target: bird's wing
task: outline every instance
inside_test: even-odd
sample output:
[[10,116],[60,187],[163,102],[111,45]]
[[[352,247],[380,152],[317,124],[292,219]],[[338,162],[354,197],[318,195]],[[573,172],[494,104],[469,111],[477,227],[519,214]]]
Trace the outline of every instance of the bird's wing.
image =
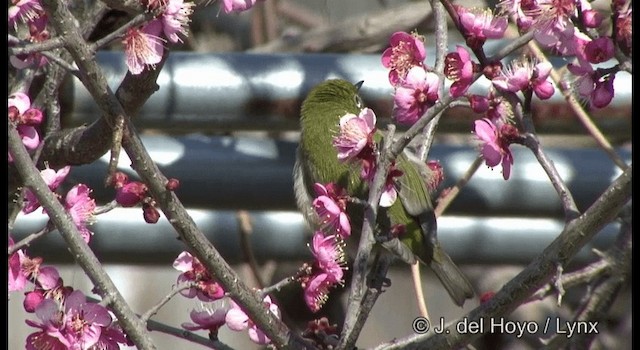
[[421,227],[425,240],[435,244],[437,240],[437,225],[435,215],[426,184],[426,179],[430,172],[426,164],[410,152],[405,150],[398,158],[399,169],[405,173],[398,178],[398,194],[404,208],[408,214],[415,217],[418,221]]

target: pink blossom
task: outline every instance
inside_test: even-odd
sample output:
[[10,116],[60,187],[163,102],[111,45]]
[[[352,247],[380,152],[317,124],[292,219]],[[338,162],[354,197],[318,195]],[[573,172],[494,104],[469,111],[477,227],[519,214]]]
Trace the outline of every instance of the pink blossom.
[[94,234],[86,227],[95,221],[94,216],[94,212],[96,208],[95,200],[90,197],[92,190],[83,184],[78,184],[71,189],[67,194],[65,200],[65,208],[71,216],[75,225],[81,234],[84,240],[88,243],[92,234]]
[[561,40],[565,40],[574,36],[574,26],[570,18],[575,12],[575,0],[542,0],[538,2],[539,7],[533,22],[531,25],[534,31],[534,38],[542,45],[548,47],[556,46]]
[[463,29],[467,45],[473,49],[479,49],[487,39],[498,39],[502,38],[506,29],[508,22],[506,17],[500,16],[495,17],[491,10],[487,9],[482,9],[476,8],[468,9],[461,6],[456,6],[460,24]]
[[257,1],[255,0],[223,0],[223,9],[225,13],[238,12],[246,11],[255,5]]
[[488,111],[489,107],[489,101],[487,97],[479,95],[474,94],[469,96],[468,97],[471,109],[476,113],[484,113]]
[[614,29],[615,33],[616,42],[620,48],[623,53],[628,56],[631,56],[632,44],[632,7],[630,6],[625,10],[621,10],[618,14],[616,20],[616,25]]
[[147,196],[147,187],[144,183],[136,181],[131,182],[127,183],[116,189],[116,194],[115,199],[117,203],[124,207],[132,207],[136,205],[141,201]]
[[[403,175],[402,171],[396,168],[394,161],[388,173],[380,200],[379,205],[383,207],[391,207],[397,198],[397,192],[394,178]],[[373,182],[377,166],[375,162],[375,155],[367,158],[363,159],[361,177],[366,180],[371,184]]]
[[174,268],[182,273],[178,276],[177,283],[194,282],[195,286],[179,292],[187,298],[192,298],[197,297],[199,300],[207,302],[221,299],[224,295],[224,290],[217,282],[200,261],[187,252],[182,252],[176,259],[173,264]]
[[427,109],[435,104],[439,98],[439,86],[440,82],[438,77],[435,73],[427,72],[421,67],[412,67],[408,74],[405,81],[400,84],[396,89],[394,97],[394,105],[393,116],[397,122],[401,124],[412,125],[425,113]]
[[[51,191],[55,191],[64,180],[68,174],[70,170],[70,166],[66,166],[56,171],[52,169],[47,166],[44,170],[40,171],[41,176]],[[35,195],[30,189],[25,189],[25,195],[24,206],[22,210],[24,214],[28,214],[34,211],[40,207],[40,203]]]
[[19,21],[25,23],[29,22],[39,17],[44,11],[41,5],[39,0],[13,0],[9,2],[13,4],[8,8],[8,22],[9,26],[16,28]]
[[303,281],[302,286],[304,290],[304,298],[305,302],[311,311],[315,313],[319,311],[328,299],[329,288],[333,287],[335,284],[327,273],[322,272],[313,276],[307,280]]
[[513,156],[509,148],[509,144],[500,132],[503,126],[507,126],[510,124],[502,124],[500,129],[490,120],[486,118],[475,121],[475,133],[479,140],[483,142],[481,153],[487,165],[492,168],[502,163],[502,169],[503,177],[506,181],[510,175],[511,166],[513,165]]
[[175,43],[183,41],[178,35],[188,36],[188,25],[190,21],[190,17],[193,12],[192,7],[195,5],[191,2],[186,2],[183,0],[169,0],[161,17],[163,31],[168,41]]
[[586,57],[589,62],[594,64],[601,63],[613,58],[615,50],[613,41],[610,37],[604,36],[593,40],[587,43],[584,48],[584,53]]
[[193,323],[187,322],[181,324],[182,328],[193,331],[200,330],[206,330],[215,335],[217,335],[218,330],[226,321],[226,315],[229,309],[228,307],[224,307],[224,304],[220,300],[212,303],[200,304],[200,309],[193,309],[190,313],[190,317]]
[[[240,307],[239,305],[232,301],[232,308],[227,313],[225,317],[225,322],[230,329],[236,331],[241,331],[248,328],[248,333],[251,340],[258,344],[269,344],[271,341],[246,314]],[[263,300],[265,307],[273,313],[278,318],[280,318],[280,311],[277,305],[271,301],[271,298],[267,295]]]
[[333,283],[341,283],[343,276],[343,268],[346,264],[346,259],[344,251],[344,244],[342,240],[339,236],[331,235],[325,236],[322,231],[316,231],[312,239],[311,251],[316,260],[315,262],[317,267],[322,271],[328,275],[329,280]]
[[74,291],[65,298],[62,306],[52,299],[45,299],[38,305],[35,311],[36,316],[40,319],[41,324],[27,319],[27,324],[40,329],[40,331],[29,335],[26,342],[26,349],[30,350],[51,349],[88,349],[98,343],[103,329],[111,325],[112,319],[107,309],[96,303],[87,302],[84,294],[80,291]]
[[[28,29],[28,36],[23,40],[33,43],[42,43],[50,38],[49,32],[46,28],[48,23],[48,16],[43,12],[39,12],[37,17],[26,21]],[[14,68],[21,69],[31,67],[40,68],[47,64],[47,58],[38,52],[33,52],[35,53],[13,55],[9,57],[9,61]]]
[[593,70],[592,65],[583,60],[579,59],[579,65],[567,64],[567,70],[578,77],[571,84],[583,100],[597,108],[602,108],[608,105],[611,101],[614,95],[614,90],[613,83],[615,75],[610,74],[606,76],[602,76],[598,71]]
[[444,73],[447,78],[453,81],[453,82],[450,88],[451,97],[458,97],[464,95],[473,81],[473,76],[476,65],[471,59],[468,51],[463,47],[457,44],[456,51],[446,55]]
[[514,62],[510,67],[502,70],[502,74],[492,80],[493,85],[497,88],[503,91],[508,91],[512,92],[525,91],[529,89],[533,89],[537,96],[542,99],[548,99],[553,95],[554,89],[552,84],[547,79],[553,66],[547,61],[535,64],[528,60],[520,60]]
[[348,113],[340,118],[340,134],[333,139],[333,144],[338,153],[338,159],[342,161],[352,160],[358,156],[366,146],[372,147],[373,139],[373,135],[375,131],[376,117],[374,112],[368,108],[363,108],[357,117],[355,114]]
[[411,34],[404,32],[395,32],[390,38],[390,47],[385,50],[382,55],[382,62],[383,66],[390,69],[389,78],[391,85],[395,86],[404,80],[407,74],[412,67],[418,66],[422,67],[426,56],[424,42],[424,38],[416,34]]
[[[26,276],[22,269],[22,260],[24,260],[25,255],[24,251],[20,249],[9,256],[8,261],[8,292],[16,291],[21,290],[25,288],[28,276]],[[14,245],[13,240],[9,235],[8,240],[8,246],[10,250]]]
[[601,13],[597,11],[592,9],[587,9],[589,10],[583,10],[582,12],[583,24],[588,28],[598,28],[601,24],[603,20],[603,17]]
[[613,86],[615,75],[611,74],[597,82],[591,96],[591,101],[594,107],[599,108],[603,108],[607,106],[611,101],[614,95],[614,88]]
[[107,327],[102,328],[99,339],[94,346],[92,350],[94,349],[105,350],[121,350],[121,345],[119,344],[131,346],[134,344],[126,337],[119,325],[112,323]]
[[312,204],[321,222],[323,229],[327,232],[335,232],[344,238],[350,236],[351,232],[351,227],[349,218],[346,212],[346,194],[343,189],[334,184],[323,185],[317,182],[314,187],[317,197],[313,200]]
[[515,0],[503,0],[498,3],[499,11],[502,15],[513,16],[516,18],[516,24],[521,31],[528,31],[534,20],[534,16],[538,15],[540,8],[537,2],[538,1]]
[[129,28],[123,40],[127,66],[132,75],[136,75],[141,73],[147,65],[155,69],[155,64],[159,63],[162,59],[164,49],[162,40],[159,36],[162,29],[162,25],[160,21],[153,21],[141,28]]

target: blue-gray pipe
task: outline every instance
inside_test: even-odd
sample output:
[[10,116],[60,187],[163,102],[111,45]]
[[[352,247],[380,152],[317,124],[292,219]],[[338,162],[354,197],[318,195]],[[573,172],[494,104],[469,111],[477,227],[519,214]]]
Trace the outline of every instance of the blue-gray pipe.
[[[253,54],[241,53],[203,54],[188,52],[172,52],[158,78],[159,90],[151,96],[134,121],[137,126],[173,132],[191,131],[276,130],[297,130],[300,104],[307,92],[316,84],[330,78],[342,78],[355,82],[364,80],[361,94],[366,104],[374,110],[382,122],[391,114],[393,89],[389,83],[387,69],[382,66],[379,55],[347,54]],[[630,134],[628,127],[631,113],[631,75],[621,71],[614,80],[615,96],[608,108],[593,111],[599,126],[606,132]],[[557,90],[550,100],[542,101],[534,99],[533,107],[539,111],[536,115],[541,118],[538,131],[548,133],[583,133],[584,129],[574,118]],[[75,125],[93,122],[99,115],[99,109],[86,90],[76,78],[66,85],[61,97],[66,122]],[[116,89],[127,70],[122,52],[99,52],[96,57],[104,69],[112,88]],[[446,130],[452,122],[459,131],[470,132],[471,122],[477,116],[464,109],[456,109],[443,118],[441,128]],[[483,78],[472,87],[471,92],[485,94],[489,82]],[[433,52],[427,52],[427,63],[435,57]],[[567,62],[557,62],[559,66]]]

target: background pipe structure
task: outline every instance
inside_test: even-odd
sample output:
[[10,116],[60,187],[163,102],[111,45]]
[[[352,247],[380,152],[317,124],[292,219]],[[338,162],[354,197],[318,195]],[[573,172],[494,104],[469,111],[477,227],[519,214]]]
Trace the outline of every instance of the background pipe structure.
[[[159,88],[134,119],[137,128],[156,131],[143,137],[145,145],[165,176],[179,179],[181,184],[176,192],[202,229],[231,262],[240,262],[243,258],[236,210],[249,210],[253,224],[251,243],[258,259],[295,260],[308,258],[309,230],[295,207],[292,178],[297,142],[261,137],[223,136],[239,130],[278,132],[298,129],[300,103],[311,87],[324,80],[339,77],[355,82],[363,80],[362,97],[384,123],[392,108],[392,89],[379,55],[301,54],[205,54],[173,52],[158,79]],[[527,263],[543,249],[563,228],[561,203],[547,176],[532,154],[522,147],[513,146],[515,164],[508,182],[499,173],[482,166],[439,221],[439,236],[454,259],[462,263]],[[172,227],[163,219],[155,225],[145,224],[140,208],[119,209],[99,216],[91,228],[96,234],[90,243],[103,261],[160,263],[170,261],[180,252]],[[547,149],[547,152],[570,189],[580,210],[587,208],[620,173],[603,151],[593,148]],[[596,120],[604,131],[625,138],[630,131],[631,76],[621,72],[615,79],[616,94],[609,108],[596,112]],[[67,82],[60,97],[65,125],[76,125],[93,122],[100,111],[81,83],[74,79]],[[582,127],[564,109],[564,99],[557,92],[549,101],[535,103],[538,131],[554,133],[583,132]],[[439,160],[444,169],[445,179],[441,189],[451,186],[479,155],[473,146],[452,146],[435,143],[428,158]],[[90,186],[98,203],[105,204],[114,198],[115,190],[103,186],[108,160],[107,154],[97,162],[72,168],[66,186],[81,182]],[[114,90],[127,71],[121,52],[99,52],[97,56]],[[479,116],[455,108],[443,117],[439,130],[463,133],[470,138],[471,122]],[[47,259],[71,261],[58,234],[50,234],[30,248]],[[45,216],[33,213],[18,216],[13,234],[19,239],[43,227]],[[613,223],[600,233],[593,246],[604,250],[614,239],[618,225]],[[125,153],[119,161],[120,170],[136,178]],[[490,82],[484,80],[475,85],[473,93],[484,93]],[[631,161],[631,150],[618,149],[624,160]],[[576,260],[583,260],[593,256],[588,247]],[[429,51],[426,56],[432,60],[434,55]]]
[[[196,131],[225,132],[240,130],[297,130],[300,104],[307,93],[314,85],[331,78],[341,78],[355,82],[365,80],[360,92],[366,104],[375,111],[381,124],[388,122],[391,114],[393,89],[389,83],[387,69],[382,66],[379,55],[349,54],[254,54],[241,53],[203,54],[173,51],[158,78],[159,90],[151,96],[134,122],[140,128],[148,128],[175,133]],[[614,82],[615,96],[607,108],[591,111],[596,123],[605,134],[630,140],[631,92],[631,74],[619,71]],[[545,101],[533,100],[537,131],[544,134],[584,133],[584,128],[575,119],[558,90],[550,99]],[[65,122],[72,126],[92,122],[100,111],[79,80],[69,80],[61,96],[62,113],[66,114]],[[112,88],[116,88],[127,71],[121,52],[99,52],[97,58],[104,69]],[[439,130],[445,132],[452,131],[468,133],[476,116],[466,108],[452,108],[441,121]],[[485,94],[490,82],[483,77],[471,87],[470,93]],[[485,45],[489,53],[502,45],[498,42]],[[431,64],[435,56],[428,48],[426,64]],[[555,61],[560,66],[567,62]],[[612,66],[609,61],[602,66]]]

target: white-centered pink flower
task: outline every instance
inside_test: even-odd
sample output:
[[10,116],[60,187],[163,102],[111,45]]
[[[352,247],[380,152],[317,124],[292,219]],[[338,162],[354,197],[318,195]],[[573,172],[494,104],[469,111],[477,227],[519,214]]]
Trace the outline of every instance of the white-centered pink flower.
[[[252,321],[240,307],[239,305],[232,301],[232,306],[227,313],[225,317],[226,324],[231,330],[240,331],[247,329],[250,339],[257,344],[269,344],[271,341],[262,330],[258,328],[256,324]],[[263,303],[266,308],[278,318],[281,317],[279,308],[276,304],[272,302],[271,298],[267,295],[263,300]]]
[[345,238],[351,235],[351,227],[349,218],[346,212],[346,193],[336,185],[332,183],[325,185],[317,183],[313,185],[317,196],[313,201],[312,204],[319,218],[322,229],[329,234],[336,233]]
[[67,194],[65,198],[65,207],[67,211],[71,216],[75,225],[80,232],[84,240],[88,243],[93,233],[86,226],[93,224],[95,220],[94,211],[95,213],[96,205],[95,200],[90,197],[92,190],[84,184],[78,184],[71,189]]
[[393,118],[400,124],[410,125],[414,124],[426,111],[430,107],[434,105],[439,99],[439,87],[440,81],[437,75],[432,72],[427,72],[421,67],[412,67],[409,71],[405,80],[396,89],[394,96]]
[[140,28],[130,28],[125,35],[123,42],[127,66],[130,72],[134,75],[140,74],[146,66],[155,67],[162,59],[164,50],[163,41],[159,36],[163,28],[161,21],[153,21]]
[[[501,124],[499,128],[493,121],[486,118],[475,121],[475,134],[482,143],[481,148],[481,156],[485,159],[486,165],[492,168],[502,163],[502,171],[503,177],[506,181],[510,176],[510,172],[514,161],[513,156],[509,148],[508,138],[513,132],[517,132],[513,126],[509,124]],[[509,135],[503,135],[503,131],[508,131],[504,133]]]
[[[66,166],[56,171],[52,169],[47,166],[44,170],[40,171],[41,176],[51,191],[55,191],[64,180],[68,174],[70,170],[70,166]],[[25,192],[24,206],[22,210],[24,214],[28,214],[34,211],[40,207],[40,203],[35,195],[31,190],[27,188]]]
[[[26,350],[57,349],[90,349],[100,341],[103,330],[111,326],[112,320],[111,316],[106,308],[96,303],[87,302],[85,295],[80,291],[74,291],[64,299],[62,306],[54,299],[44,299],[36,308],[35,313],[41,322],[26,320],[27,324],[41,330],[26,337]],[[109,344],[108,341],[101,344]]]
[[554,88],[552,84],[548,79],[552,66],[548,61],[537,63],[532,62],[529,60],[518,60],[513,62],[510,66],[502,70],[501,75],[493,79],[492,82],[495,87],[503,91],[517,92],[532,89],[536,95],[541,99],[548,99],[554,94]]
[[196,297],[200,300],[206,302],[217,300],[222,298],[225,292],[221,285],[217,282],[202,263],[188,252],[182,252],[173,263],[173,267],[182,273],[177,278],[177,283],[194,282],[195,286],[182,291],[179,293],[188,298],[192,298]]
[[188,26],[190,22],[190,16],[192,15],[194,3],[182,0],[169,0],[161,16],[162,25],[163,31],[168,41],[175,43],[182,42],[182,40],[179,35],[188,36]]
[[499,39],[503,37],[508,23],[507,18],[503,16],[495,16],[491,10],[487,9],[474,8],[468,9],[462,6],[455,6],[457,11],[460,24],[463,29],[467,45],[473,49],[479,49],[487,39]]
[[448,53],[445,58],[445,68],[444,70],[445,76],[453,82],[450,88],[451,97],[458,97],[465,94],[472,82],[476,64],[472,61],[469,53],[463,46],[457,45],[456,52]]
[[381,58],[383,66],[390,69],[389,74],[389,80],[392,86],[396,86],[406,78],[407,74],[412,67],[417,66],[423,67],[426,54],[424,43],[424,37],[415,34],[411,34],[404,32],[395,32],[390,38],[389,42],[390,46],[383,53]]
[[349,113],[340,118],[340,134],[333,138],[333,144],[338,153],[338,159],[341,161],[347,161],[355,159],[367,146],[372,146],[376,123],[376,117],[374,112],[369,108],[365,108],[360,111],[359,115]]
[[321,231],[316,231],[312,239],[311,250],[314,257],[316,265],[322,272],[327,274],[330,280],[334,283],[341,283],[343,278],[343,270],[346,265],[346,259],[344,251],[344,244],[341,238],[335,235],[326,235]]
[[218,300],[210,303],[201,303],[199,308],[194,308],[190,313],[191,322],[186,322],[181,324],[182,328],[193,331],[200,330],[208,330],[212,335],[217,335],[218,329],[226,323],[226,315],[229,309],[229,305],[224,302],[224,300]]
[[8,22],[9,26],[16,28],[18,23],[19,22],[26,23],[31,21],[39,17],[44,11],[41,4],[39,0],[10,0],[11,5],[8,9]]

